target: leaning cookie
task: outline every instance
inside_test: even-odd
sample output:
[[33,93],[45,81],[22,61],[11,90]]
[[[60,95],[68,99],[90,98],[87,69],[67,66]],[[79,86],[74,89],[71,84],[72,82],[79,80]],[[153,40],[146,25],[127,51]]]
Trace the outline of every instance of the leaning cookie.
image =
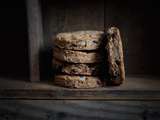
[[99,75],[100,71],[100,66],[95,64],[73,64],[65,63],[55,59],[56,58],[53,58],[52,63],[54,68],[55,68],[58,73],[62,73],[72,75]]
[[78,32],[73,32],[59,33],[54,40],[54,44],[59,47],[64,49],[75,50],[94,50],[98,49],[101,42],[101,38],[103,33],[102,31],[76,31]]
[[107,62],[109,66],[109,70],[110,80],[111,84],[116,85],[122,84],[122,83],[125,79],[125,71],[124,64],[123,51],[123,47],[121,38],[119,29],[115,27],[112,27],[108,29],[107,34],[107,42],[106,49],[108,54],[107,55]]
[[102,86],[102,82],[100,81],[98,77],[86,76],[77,76],[61,75],[56,75],[54,80],[54,84],[65,87],[70,88],[93,88],[100,87]]
[[53,50],[53,56],[57,59],[61,61],[63,61],[71,63],[97,63],[101,61],[100,56],[98,52],[87,52],[77,51],[69,50],[61,49],[57,47],[54,47]]

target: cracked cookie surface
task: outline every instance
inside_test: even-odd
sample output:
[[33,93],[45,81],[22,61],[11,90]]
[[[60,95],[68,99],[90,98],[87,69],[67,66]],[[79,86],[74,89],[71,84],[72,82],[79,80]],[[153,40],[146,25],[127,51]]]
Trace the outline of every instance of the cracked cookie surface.
[[72,50],[94,50],[98,49],[101,41],[101,39],[103,32],[101,31],[93,31],[89,30],[91,31],[81,31],[71,32],[59,33],[53,41],[54,41],[54,44],[60,48]]
[[99,79],[99,77],[87,76],[77,76],[61,75],[56,75],[54,80],[54,84],[65,87],[72,88],[92,88],[101,87],[102,85],[102,83]]
[[58,73],[62,73],[72,75],[99,75],[100,71],[100,66],[96,64],[73,64],[65,63],[55,59],[54,57],[52,61],[53,67],[57,72]]
[[109,67],[109,72],[111,84],[118,85],[122,83],[125,79],[125,70],[124,66],[123,49],[122,42],[119,29],[115,27],[112,27],[108,29],[107,34],[107,43],[106,47],[107,53],[107,60]]
[[79,51],[67,50],[56,47],[54,47],[53,50],[53,56],[57,59],[61,61],[67,62],[70,63],[97,63],[101,62],[101,58],[99,53],[97,52],[89,52]]

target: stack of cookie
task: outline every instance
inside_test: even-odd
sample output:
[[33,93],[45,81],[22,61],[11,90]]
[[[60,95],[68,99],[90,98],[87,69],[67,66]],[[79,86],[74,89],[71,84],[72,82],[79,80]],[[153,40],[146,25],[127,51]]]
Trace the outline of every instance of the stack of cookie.
[[102,82],[100,80],[98,76],[100,72],[100,68],[101,56],[98,51],[98,50],[103,32],[101,31],[76,31],[78,32],[59,33],[54,40],[54,44],[55,46],[53,49],[53,65],[56,72],[54,83],[60,86],[62,86],[72,88],[93,88],[102,86]]

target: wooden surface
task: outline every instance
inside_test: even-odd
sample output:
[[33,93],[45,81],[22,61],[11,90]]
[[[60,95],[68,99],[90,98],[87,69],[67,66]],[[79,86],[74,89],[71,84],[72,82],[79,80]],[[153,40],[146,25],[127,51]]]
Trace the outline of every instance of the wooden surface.
[[30,70],[30,81],[39,81],[40,79],[40,65],[39,67],[40,62],[39,58],[40,54],[40,50],[42,49],[43,37],[42,22],[41,13],[40,3],[39,0],[26,0],[27,11],[28,19],[28,27],[29,43],[29,54]]
[[67,101],[37,100],[1,100],[0,103],[0,119],[3,120],[136,120],[159,120],[160,116],[160,102],[158,101],[155,102],[151,101],[143,102],[145,101],[77,101],[71,101],[73,100]]
[[48,100],[55,99],[59,99],[57,100],[64,99],[69,100],[73,99],[86,100],[160,100],[160,82],[159,78],[145,77],[128,77],[127,76],[126,81],[123,85],[116,87],[110,87],[91,89],[73,89],[58,87],[53,85],[52,81],[46,82],[37,83],[33,83],[22,81],[13,80],[1,79],[0,82],[0,99],[50,99]]

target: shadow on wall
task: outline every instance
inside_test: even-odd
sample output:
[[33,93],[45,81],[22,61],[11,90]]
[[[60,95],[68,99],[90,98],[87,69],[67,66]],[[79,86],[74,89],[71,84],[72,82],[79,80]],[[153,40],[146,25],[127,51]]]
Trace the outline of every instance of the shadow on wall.
[[40,50],[40,56],[39,54],[40,64],[40,76],[41,80],[45,81],[46,80],[51,80],[55,77],[53,76],[54,74],[54,70],[52,66],[53,51],[52,49],[54,48],[51,46]]
[[1,38],[0,42],[0,77],[4,77],[17,79],[28,79],[29,70],[28,65],[29,65],[28,60],[28,56],[27,29],[26,13],[25,4],[25,0],[17,0],[15,1],[1,1],[0,6],[0,31]]

